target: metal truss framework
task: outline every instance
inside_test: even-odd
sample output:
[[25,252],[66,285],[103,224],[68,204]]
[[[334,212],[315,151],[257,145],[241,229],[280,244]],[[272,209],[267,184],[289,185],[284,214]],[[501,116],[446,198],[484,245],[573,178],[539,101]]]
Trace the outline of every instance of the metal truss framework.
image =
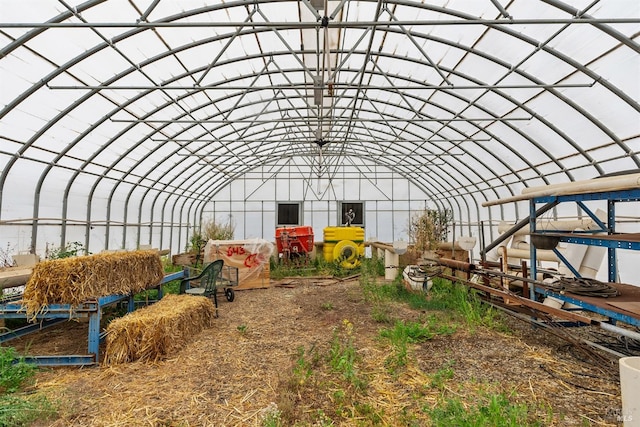
[[[60,245],[66,244],[68,224],[84,224],[87,247],[92,222],[106,222],[106,248],[110,226],[156,224],[162,242],[175,224],[198,223],[203,211],[233,182],[269,181],[284,176],[309,188],[321,181],[365,181],[383,193],[390,191],[377,181],[390,170],[395,180],[404,180],[423,193],[416,199],[430,201],[436,208],[451,209],[463,223],[517,217],[527,207],[480,209],[484,201],[515,194],[526,186],[590,178],[621,170],[640,168],[639,7],[635,1],[607,0],[577,2],[513,0],[419,2],[409,1],[281,1],[277,0],[214,2],[190,10],[175,0],[91,0],[74,5],[64,1],[42,0],[40,12],[18,11],[8,2],[2,2],[0,74],[5,82],[0,113],[0,228],[31,220],[30,248],[43,246],[37,235],[44,218],[55,218],[60,228]],[[302,191],[292,199],[332,197],[330,192]],[[31,212],[12,206],[18,193]],[[13,190],[26,181],[33,195]],[[248,191],[258,201],[260,194]]]

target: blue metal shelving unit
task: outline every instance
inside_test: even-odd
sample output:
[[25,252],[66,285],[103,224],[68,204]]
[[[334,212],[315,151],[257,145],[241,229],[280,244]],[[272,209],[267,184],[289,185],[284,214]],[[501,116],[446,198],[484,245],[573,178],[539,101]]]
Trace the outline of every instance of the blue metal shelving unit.
[[[616,217],[615,212],[615,204],[619,202],[640,202],[640,189],[558,196],[548,196],[533,198],[530,202],[530,232],[555,237],[560,241],[570,243],[601,246],[608,248],[608,277],[610,282],[615,282],[617,276],[616,249],[625,249],[640,250],[640,243],[637,239],[638,235],[617,234],[615,230]],[[568,231],[564,233],[536,231],[536,205],[540,203],[554,203],[575,202],[599,225],[600,229],[592,230],[588,233],[572,233]],[[607,224],[603,223],[583,202],[595,200],[607,200]],[[531,277],[536,278],[536,270],[537,260],[535,247],[531,244]],[[599,236],[594,233],[607,233],[607,236]],[[571,269],[571,265],[566,265]]]
[[[621,202],[640,202],[640,188],[635,189],[582,194],[535,197],[530,202],[530,234],[538,234],[554,238],[559,242],[606,247],[608,251],[608,282],[616,282],[617,276],[617,260],[616,249],[640,250],[640,233],[629,234],[617,233],[615,229],[616,221],[615,204]],[[574,202],[599,225],[599,229],[576,233],[569,231],[536,231],[536,208],[538,204],[556,204],[565,202]],[[545,295],[550,295],[581,307],[587,310],[607,316],[614,322],[618,320],[640,327],[640,322],[636,319],[577,299],[553,293],[538,288],[530,287],[530,297],[534,298],[536,292]],[[583,202],[596,200],[607,200],[607,224],[603,223]],[[531,264],[530,269],[530,277],[535,279],[537,275],[537,251],[534,245],[530,245]],[[578,272],[568,262],[557,249],[552,249],[563,263],[579,278]]]

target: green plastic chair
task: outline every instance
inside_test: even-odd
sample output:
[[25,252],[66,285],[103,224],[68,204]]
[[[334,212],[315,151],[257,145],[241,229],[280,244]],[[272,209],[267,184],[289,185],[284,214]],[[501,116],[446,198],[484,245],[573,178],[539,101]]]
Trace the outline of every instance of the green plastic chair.
[[[220,259],[207,264],[203,270],[199,275],[182,279],[181,284],[181,292],[191,295],[200,296],[204,296],[209,298],[213,297],[216,313],[216,318],[218,315],[217,286],[217,282],[221,276],[221,272],[223,267],[224,261]],[[200,281],[200,287],[190,287],[190,281]]]

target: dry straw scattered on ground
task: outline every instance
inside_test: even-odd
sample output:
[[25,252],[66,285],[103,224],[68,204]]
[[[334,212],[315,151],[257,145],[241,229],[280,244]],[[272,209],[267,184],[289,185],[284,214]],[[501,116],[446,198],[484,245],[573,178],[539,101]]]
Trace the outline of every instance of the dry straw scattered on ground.
[[[234,303],[223,301],[212,327],[195,334],[192,340],[162,360],[152,363],[137,362],[90,368],[55,368],[39,373],[34,390],[60,402],[59,418],[45,425],[69,426],[261,426],[265,415],[277,410],[306,426],[318,425],[330,418],[336,426],[358,425],[358,419],[339,417],[344,413],[368,409],[379,416],[377,425],[410,425],[405,420],[412,419],[417,426],[429,426],[429,417],[424,410],[440,405],[448,398],[460,398],[468,408],[483,393],[505,393],[513,401],[527,404],[545,426],[616,426],[615,414],[620,408],[619,388],[615,374],[615,363],[601,367],[578,359],[555,337],[516,320],[509,320],[512,332],[506,333],[480,328],[458,328],[456,332],[409,346],[409,364],[392,374],[385,364],[393,350],[379,336],[380,329],[391,325],[377,322],[357,280],[348,281],[296,280],[292,286],[238,292]],[[349,333],[358,356],[357,375],[367,381],[366,392],[359,394],[357,402],[340,397],[354,392],[353,387],[327,369],[326,357],[336,334],[344,334],[345,319],[351,327]],[[410,309],[404,304],[392,303],[384,308],[394,320],[418,321],[426,316],[449,316],[444,312],[427,313]],[[313,367],[305,384],[291,384],[302,349]],[[30,342],[30,351],[44,352],[54,341],[43,342],[36,338]],[[65,352],[60,343],[70,328],[59,332],[57,351]],[[370,417],[362,416],[360,425],[373,425]],[[82,347],[82,333],[74,333],[80,342],[74,345]],[[85,325],[72,323],[77,330]]]

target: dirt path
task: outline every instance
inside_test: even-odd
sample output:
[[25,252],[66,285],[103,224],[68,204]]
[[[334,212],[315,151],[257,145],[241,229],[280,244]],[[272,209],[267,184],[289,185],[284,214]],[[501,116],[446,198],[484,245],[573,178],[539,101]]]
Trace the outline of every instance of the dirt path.
[[[260,426],[266,410],[277,406],[279,410],[297,417],[301,425],[322,425],[322,420],[332,419],[335,425],[352,425],[339,415],[346,410],[337,400],[336,381],[317,374],[313,386],[291,386],[292,371],[302,351],[308,356],[328,354],[332,340],[348,320],[358,354],[360,374],[367,377],[368,387],[362,398],[377,416],[364,420],[361,425],[429,425],[426,408],[433,408],[442,396],[459,396],[467,403],[470,395],[485,392],[505,393],[515,401],[525,403],[536,412],[545,425],[616,425],[615,415],[620,408],[619,388],[615,376],[616,366],[599,367],[579,361],[560,347],[563,343],[518,321],[509,321],[513,332],[501,333],[479,327],[472,331],[460,327],[452,335],[438,336],[410,348],[411,363],[391,376],[385,366],[391,351],[379,338],[379,329],[390,326],[376,321],[357,281],[323,285],[309,280],[291,288],[273,287],[268,289],[238,292],[235,303],[220,302],[220,315],[214,328],[203,331],[179,352],[156,364],[134,363],[109,367],[49,369],[38,374],[35,390],[46,394],[60,405],[59,418],[45,426]],[[412,310],[401,304],[394,304],[385,308],[395,320],[417,321],[429,316],[448,316],[440,311],[434,314]],[[76,338],[76,347],[84,347],[82,325],[56,331],[46,344],[53,345],[60,336],[71,335]],[[34,340],[31,351],[38,350]]]

